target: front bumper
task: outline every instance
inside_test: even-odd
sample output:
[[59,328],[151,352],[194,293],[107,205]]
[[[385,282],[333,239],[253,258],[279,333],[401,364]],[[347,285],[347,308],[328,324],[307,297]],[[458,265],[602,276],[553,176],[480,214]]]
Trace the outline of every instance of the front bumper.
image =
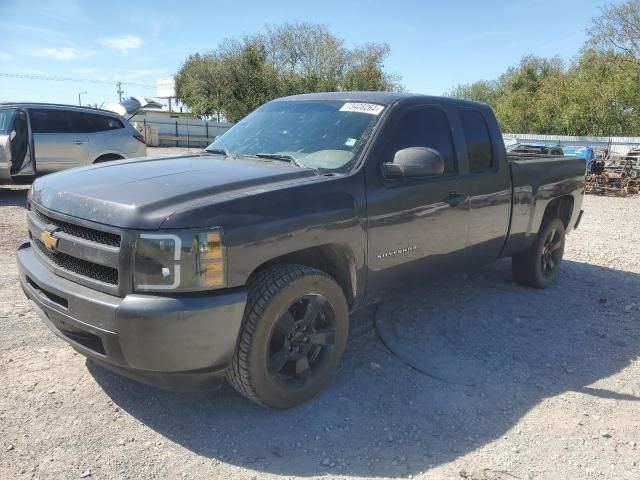
[[123,298],[96,291],[56,275],[43,264],[28,242],[18,247],[17,258],[21,286],[38,314],[52,331],[79,352],[99,364],[131,378],[166,389],[187,391],[204,390],[219,386],[234,354],[246,303],[246,290],[234,290],[205,294],[187,294],[171,296],[130,294]]

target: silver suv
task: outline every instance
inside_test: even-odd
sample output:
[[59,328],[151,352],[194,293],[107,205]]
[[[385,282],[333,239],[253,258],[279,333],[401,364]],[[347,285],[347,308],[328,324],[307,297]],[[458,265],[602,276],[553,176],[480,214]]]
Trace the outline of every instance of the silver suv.
[[144,137],[120,114],[105,110],[64,105],[29,103],[15,103],[13,104],[0,104],[0,181],[29,182],[38,175],[105,161],[146,156],[146,147]]

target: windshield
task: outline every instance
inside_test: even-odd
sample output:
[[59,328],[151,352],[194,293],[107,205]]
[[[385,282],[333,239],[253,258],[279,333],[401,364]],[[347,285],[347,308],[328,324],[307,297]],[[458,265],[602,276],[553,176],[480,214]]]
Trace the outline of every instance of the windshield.
[[15,112],[15,109],[0,109],[0,134],[9,134],[11,129],[13,116]]
[[264,154],[275,154],[263,159],[270,161],[282,160],[313,169],[336,171],[346,171],[354,165],[362,148],[369,136],[384,107],[376,104],[357,102],[333,101],[314,101],[279,101],[268,103],[250,114],[209,146],[208,150],[226,151],[235,156],[254,156]]

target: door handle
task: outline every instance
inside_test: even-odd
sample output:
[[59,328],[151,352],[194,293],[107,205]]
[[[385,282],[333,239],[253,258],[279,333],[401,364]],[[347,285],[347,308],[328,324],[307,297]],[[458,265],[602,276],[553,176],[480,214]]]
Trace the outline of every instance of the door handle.
[[72,142],[76,145],[82,145],[86,143],[86,142],[80,140],[76,140]]
[[453,207],[455,207],[462,203],[466,200],[466,194],[464,194],[458,193],[454,191],[449,193],[449,194],[446,198],[445,196],[444,202]]

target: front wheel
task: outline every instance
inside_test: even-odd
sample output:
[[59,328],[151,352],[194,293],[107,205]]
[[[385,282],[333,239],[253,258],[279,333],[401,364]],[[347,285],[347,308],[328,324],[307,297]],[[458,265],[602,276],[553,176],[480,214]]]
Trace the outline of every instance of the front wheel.
[[267,269],[259,273],[249,286],[249,296],[239,343],[230,367],[226,374],[228,381],[237,391],[260,405],[275,408],[290,408],[309,400],[329,384],[335,374],[346,344],[348,333],[348,306],[341,288],[330,276],[320,270],[298,265],[286,265]]
[[563,255],[565,243],[565,228],[563,222],[556,218],[545,223],[538,234],[534,242],[528,249],[512,258],[512,270],[515,281],[520,284],[536,288],[545,288],[552,284],[558,274]]

